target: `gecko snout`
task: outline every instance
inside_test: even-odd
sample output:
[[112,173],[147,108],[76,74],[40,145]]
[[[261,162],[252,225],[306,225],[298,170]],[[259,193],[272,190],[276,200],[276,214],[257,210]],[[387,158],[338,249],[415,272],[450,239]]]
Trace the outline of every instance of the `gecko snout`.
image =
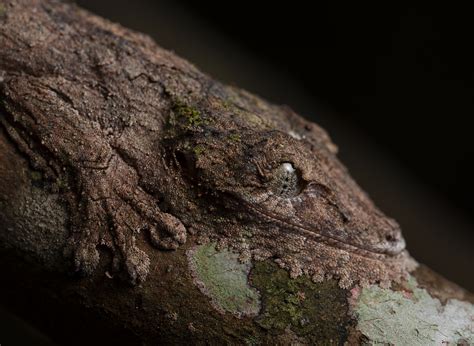
[[400,231],[394,231],[387,234],[378,246],[380,250],[384,253],[388,255],[396,255],[403,251],[406,247],[406,243]]

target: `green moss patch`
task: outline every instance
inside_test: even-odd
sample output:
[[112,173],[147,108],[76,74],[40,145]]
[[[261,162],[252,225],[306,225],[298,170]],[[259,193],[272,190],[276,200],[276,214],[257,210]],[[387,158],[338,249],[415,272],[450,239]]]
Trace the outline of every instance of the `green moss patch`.
[[204,147],[200,145],[198,145],[193,148],[194,155],[195,154],[197,156],[201,155],[204,151]]
[[280,268],[272,262],[257,262],[251,274],[251,284],[258,289],[262,297],[263,311],[255,320],[261,327],[272,333],[282,333],[289,329],[298,336],[304,338],[312,343],[325,344],[336,344],[343,343],[347,338],[346,328],[350,322],[348,315],[347,290],[341,289],[335,280],[331,280],[320,283],[313,283],[310,278],[302,276],[295,279],[290,278],[288,272]]
[[195,127],[200,126],[203,122],[200,111],[192,107],[180,102],[176,102],[173,107],[173,111],[175,112],[178,117],[183,119],[186,121],[186,125],[190,127]]
[[41,181],[43,178],[43,176],[41,172],[37,171],[31,171],[30,174],[32,180],[35,181]]
[[240,142],[241,140],[241,136],[239,134],[235,133],[228,135],[229,140],[233,141],[234,142]]
[[239,317],[257,315],[260,309],[260,300],[258,291],[248,285],[248,277],[251,267],[251,263],[240,263],[238,255],[227,250],[218,251],[213,243],[199,246],[188,253],[190,265],[195,282],[201,291],[210,298],[213,305],[218,311],[231,313]]

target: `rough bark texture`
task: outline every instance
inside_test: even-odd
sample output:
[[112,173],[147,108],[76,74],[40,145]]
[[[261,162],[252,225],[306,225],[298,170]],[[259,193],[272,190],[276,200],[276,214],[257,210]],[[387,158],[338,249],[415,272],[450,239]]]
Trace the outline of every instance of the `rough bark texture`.
[[[56,340],[79,343],[91,339],[129,343],[183,343],[192,339],[195,343],[278,344],[333,344],[371,342],[410,344],[474,342],[472,295],[422,266],[417,268],[404,249],[404,242],[396,223],[382,214],[353,182],[335,156],[336,149],[322,129],[302,119],[287,108],[274,106],[241,90],[226,87],[199,72],[195,67],[159,47],[145,36],[128,31],[70,5],[50,0],[0,0],[0,228],[2,282],[2,300],[33,319]],[[69,275],[73,271],[87,276]]]

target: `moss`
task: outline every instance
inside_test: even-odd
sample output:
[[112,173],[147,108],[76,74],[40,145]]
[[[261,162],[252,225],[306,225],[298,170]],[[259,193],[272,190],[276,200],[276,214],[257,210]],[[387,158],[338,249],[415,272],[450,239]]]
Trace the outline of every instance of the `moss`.
[[235,108],[234,103],[232,101],[228,100],[223,100],[221,104],[224,109],[229,110]]
[[261,344],[260,339],[255,336],[249,336],[244,340],[244,344],[248,346],[252,346],[259,345]]
[[258,289],[262,297],[263,311],[255,321],[263,328],[272,333],[283,333],[289,329],[299,337],[303,337],[312,343],[335,344],[343,343],[347,337],[347,328],[350,324],[351,320],[348,314],[347,291],[340,288],[335,280],[331,280],[320,283],[314,283],[308,277],[302,276],[295,279],[290,278],[288,272],[280,268],[272,262],[257,262],[251,274],[251,284]]
[[234,142],[240,142],[241,140],[241,136],[239,134],[233,133],[235,134],[231,134],[228,136],[229,140],[233,141]]
[[32,180],[35,182],[40,181],[43,179],[42,173],[38,171],[31,171],[30,175]]
[[250,271],[250,263],[240,263],[238,255],[227,250],[217,251],[215,246],[212,242],[211,244],[202,245],[193,250],[189,256],[192,270],[199,288],[206,295],[210,297],[214,307],[223,312],[229,312],[239,317],[256,315],[260,309],[260,302],[258,292],[253,288],[248,285],[248,275]]
[[59,190],[66,190],[68,188],[68,184],[66,179],[63,177],[58,177],[56,180],[56,185]]
[[185,119],[186,123],[187,126],[191,127],[195,127],[199,126],[204,123],[203,122],[200,111],[194,108],[183,103],[178,101],[177,103],[176,101],[173,107],[173,110],[177,115],[180,119],[181,118]]
[[50,186],[48,181],[45,178],[41,172],[32,170],[34,171],[29,171],[29,178],[30,176],[32,186],[42,189],[46,188]]
[[464,342],[468,344],[474,343],[474,333],[472,329],[472,316],[474,316],[474,305],[454,299],[450,300],[443,306],[439,300],[431,297],[425,289],[418,288],[415,279],[411,278],[407,283],[405,290],[401,291],[394,291],[390,289],[384,289],[377,286],[370,286],[362,289],[353,302],[353,310],[357,318],[357,329],[373,343],[390,344],[420,345],[431,344],[455,344]]
[[6,14],[6,10],[3,4],[0,3],[0,17],[2,17]]
[[251,112],[243,111],[238,111],[240,112],[235,112],[248,124],[254,126],[257,128],[263,128],[268,127],[267,121],[265,121],[262,117],[257,114]]
[[194,155],[195,154],[197,156],[201,155],[204,151],[204,147],[200,145],[198,145],[193,148]]

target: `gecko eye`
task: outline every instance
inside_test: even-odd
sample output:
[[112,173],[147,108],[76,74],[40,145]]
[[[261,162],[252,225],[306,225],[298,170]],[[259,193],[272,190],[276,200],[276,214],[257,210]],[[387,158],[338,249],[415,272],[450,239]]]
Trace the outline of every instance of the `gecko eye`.
[[281,164],[274,170],[272,179],[270,182],[270,186],[273,191],[276,195],[284,198],[288,198],[293,197],[297,195],[301,192],[302,188],[302,180],[298,171],[291,163],[286,162]]

